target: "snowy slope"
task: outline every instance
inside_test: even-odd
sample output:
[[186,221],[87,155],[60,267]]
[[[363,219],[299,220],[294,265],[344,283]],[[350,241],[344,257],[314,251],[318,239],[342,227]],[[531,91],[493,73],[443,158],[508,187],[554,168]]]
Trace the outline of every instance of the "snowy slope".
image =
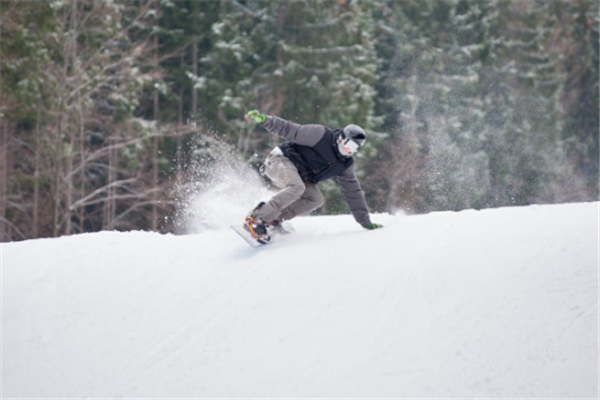
[[2,398],[72,398],[351,397],[486,397],[573,398],[598,397],[598,203],[438,213],[421,216],[377,215],[373,219],[386,225],[381,231],[364,231],[349,216],[301,218],[293,222],[297,231],[270,247],[252,250],[230,230],[211,230],[186,236],[108,232],[5,244],[1,248],[2,286]]

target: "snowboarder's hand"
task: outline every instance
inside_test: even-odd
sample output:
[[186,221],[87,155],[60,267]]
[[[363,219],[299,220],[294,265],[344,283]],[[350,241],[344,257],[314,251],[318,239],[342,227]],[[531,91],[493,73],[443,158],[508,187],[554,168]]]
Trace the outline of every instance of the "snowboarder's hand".
[[250,110],[245,116],[246,119],[252,118],[253,119],[257,122],[262,124],[266,119],[266,116],[257,110]]
[[363,228],[370,230],[378,229],[383,228],[383,225],[372,223],[368,223],[363,225]]

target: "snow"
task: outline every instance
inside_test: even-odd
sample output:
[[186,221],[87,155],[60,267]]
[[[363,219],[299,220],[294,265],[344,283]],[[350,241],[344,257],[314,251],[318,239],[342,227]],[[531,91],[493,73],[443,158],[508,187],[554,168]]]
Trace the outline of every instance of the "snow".
[[305,217],[293,221],[297,231],[262,249],[252,249],[230,229],[213,229],[182,236],[140,232],[105,232],[1,244],[2,303],[1,398],[307,398],[324,397],[347,398],[435,398],[596,398],[598,394],[598,202],[435,213],[418,216],[375,214],[373,221],[385,224],[385,229],[365,232],[350,216]]

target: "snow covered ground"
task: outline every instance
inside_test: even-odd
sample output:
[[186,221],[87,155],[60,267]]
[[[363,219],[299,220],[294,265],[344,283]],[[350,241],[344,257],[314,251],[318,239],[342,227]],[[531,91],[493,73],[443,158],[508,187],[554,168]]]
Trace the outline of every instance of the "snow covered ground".
[[235,398],[239,397],[434,398],[596,398],[598,394],[598,260],[599,202],[440,213],[419,216],[377,215],[373,220],[386,226],[380,231],[364,231],[348,216],[300,218],[293,222],[297,232],[264,249],[253,250],[230,230],[208,230],[184,236],[137,232],[106,232],[4,244],[1,248],[2,299],[1,398]]

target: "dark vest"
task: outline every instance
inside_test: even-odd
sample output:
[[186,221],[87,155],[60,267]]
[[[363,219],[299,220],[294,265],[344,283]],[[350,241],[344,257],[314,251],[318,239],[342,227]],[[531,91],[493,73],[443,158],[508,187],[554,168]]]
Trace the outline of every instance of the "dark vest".
[[326,127],[326,132],[318,143],[312,147],[304,146],[291,142],[287,142],[279,146],[286,157],[292,161],[304,181],[315,183],[338,176],[355,162],[352,157],[344,157],[338,152],[336,139],[339,135],[341,131],[338,130],[334,131]]

